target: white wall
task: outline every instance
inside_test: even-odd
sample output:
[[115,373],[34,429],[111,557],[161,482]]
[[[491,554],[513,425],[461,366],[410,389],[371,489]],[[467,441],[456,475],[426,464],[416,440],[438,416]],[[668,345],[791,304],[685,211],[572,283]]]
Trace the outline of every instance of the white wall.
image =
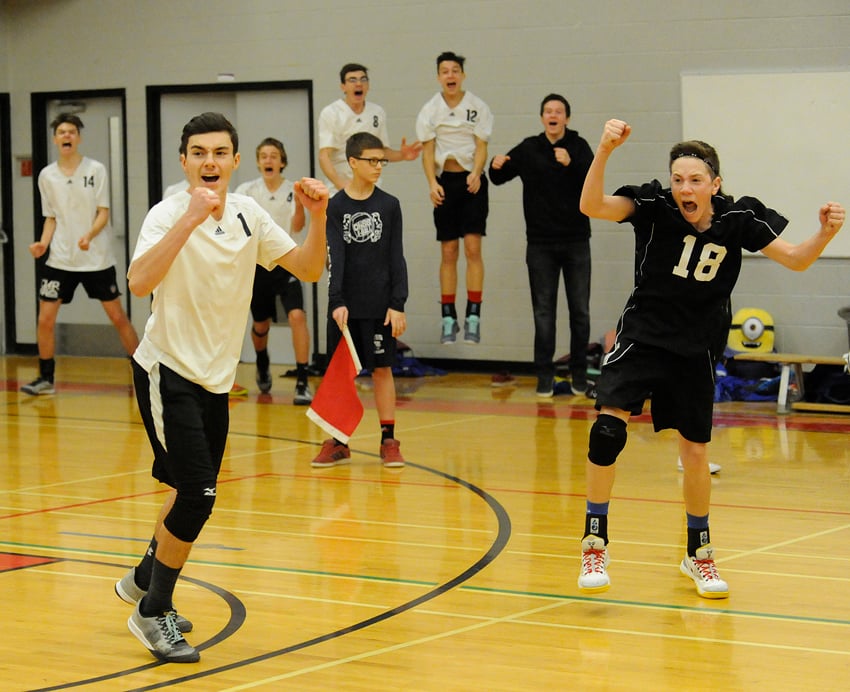
[[[4,0],[0,14],[6,36],[0,48],[0,87],[12,94],[13,153],[30,152],[29,92],[124,87],[127,92],[130,227],[138,228],[147,209],[145,85],[209,83],[221,72],[234,72],[237,81],[314,80],[315,113],[338,96],[338,70],[344,62],[359,61],[370,67],[371,99],[386,108],[395,147],[402,136],[413,138],[416,113],[437,88],[434,59],[444,49],[466,55],[467,88],[488,102],[497,117],[489,155],[503,152],[527,135],[540,131],[537,113],[540,98],[551,90],[565,94],[574,109],[571,125],[594,146],[603,122],[612,115],[628,119],[635,129],[631,141],[611,162],[608,187],[664,176],[668,147],[681,137],[680,73],[739,70],[847,69],[850,22],[846,0],[803,0],[693,3],[529,0],[444,1],[320,0],[308,4],[277,0],[136,0],[40,0]],[[438,346],[438,255],[424,177],[417,162],[392,165],[384,176],[386,189],[401,198],[411,285],[406,340],[419,356],[512,361],[531,360],[532,326],[527,284],[519,182],[491,189],[491,210],[484,250],[486,269],[481,346]],[[848,260],[823,259],[809,273],[793,275],[768,261],[748,260],[734,300],[736,306],[753,305],[772,311],[777,323],[777,344],[781,349],[828,353],[847,350],[847,330],[835,311],[850,301]],[[593,240],[592,336],[600,335],[615,322],[631,284],[633,241],[628,229],[595,221]],[[15,179],[14,184],[19,342],[35,342],[34,266],[25,248],[32,235],[31,182]],[[147,301],[133,301],[134,322],[142,329]],[[560,321],[559,355],[569,348],[565,313]],[[766,175],[802,175],[802,171],[766,171]],[[806,123],[789,123],[788,136]],[[781,210],[783,200],[763,200]],[[777,95],[777,117],[782,117],[782,101]]]

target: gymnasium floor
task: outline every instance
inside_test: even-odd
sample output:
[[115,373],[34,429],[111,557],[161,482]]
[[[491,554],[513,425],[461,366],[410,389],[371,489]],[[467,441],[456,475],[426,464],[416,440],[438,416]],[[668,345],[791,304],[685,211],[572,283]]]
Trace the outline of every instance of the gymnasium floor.
[[0,357],[2,397],[0,508],[0,604],[4,613],[0,652],[0,690],[148,690],[172,687],[183,690],[781,690],[850,688],[850,416],[795,413],[778,417],[771,403],[718,404],[710,458],[723,468],[713,479],[712,535],[722,576],[731,584],[729,600],[704,601],[678,569],[685,532],[674,434],[654,434],[647,416],[632,420],[611,507],[611,590],[587,597],[576,586],[584,508],[583,481],[587,434],[595,414],[589,399],[567,395],[538,401],[532,378],[519,378],[515,387],[491,388],[489,376],[458,374],[398,381],[397,435],[409,463],[400,473],[383,470],[378,455],[379,432],[368,380],[358,384],[367,412],[352,442],[352,464],[316,472],[309,464],[325,435],[291,402],[294,380],[275,376],[272,395],[257,395],[251,366],[241,365],[238,378],[250,395],[231,401],[231,432],[214,511],[183,571],[175,598],[178,609],[195,623],[188,640],[202,651],[198,664],[159,664],[126,629],[130,608],[113,594],[113,586],[146,547],[164,491],[149,476],[150,453],[133,398],[129,365],[124,359],[59,358],[56,395],[30,398],[17,390],[35,376],[35,358]]

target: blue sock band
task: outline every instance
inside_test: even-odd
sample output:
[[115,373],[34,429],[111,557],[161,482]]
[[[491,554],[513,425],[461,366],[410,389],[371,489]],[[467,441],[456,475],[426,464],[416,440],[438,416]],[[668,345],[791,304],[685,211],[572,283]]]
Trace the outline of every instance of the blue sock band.
[[609,502],[601,503],[594,503],[587,500],[586,507],[586,514],[604,515],[608,515],[609,509]]
[[686,513],[687,521],[687,527],[690,529],[707,529],[709,526],[709,515],[701,516],[696,516]]

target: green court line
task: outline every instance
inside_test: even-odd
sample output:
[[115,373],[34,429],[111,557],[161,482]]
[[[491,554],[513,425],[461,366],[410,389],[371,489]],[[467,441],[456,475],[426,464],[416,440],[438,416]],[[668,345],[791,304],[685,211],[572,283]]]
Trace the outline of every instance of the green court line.
[[[850,620],[729,609],[612,599],[595,596],[586,596],[517,590],[468,585],[459,585],[458,591],[533,598],[582,603],[602,604],[679,612],[691,612],[703,614],[714,614],[738,617],[760,618],[797,623],[828,624],[850,627]],[[440,582],[418,580],[287,567],[274,567],[208,560],[198,560],[190,558],[187,564],[191,564],[223,568],[322,577],[343,578],[426,588],[435,588]],[[44,550],[80,554],[90,554],[136,560],[138,555],[111,551],[71,548],[7,541],[0,541],[0,545],[29,550]]]

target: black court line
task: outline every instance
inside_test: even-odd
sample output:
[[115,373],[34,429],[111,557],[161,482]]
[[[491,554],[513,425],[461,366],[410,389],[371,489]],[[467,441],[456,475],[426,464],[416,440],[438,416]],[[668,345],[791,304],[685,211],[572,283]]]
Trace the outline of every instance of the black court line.
[[[494,498],[482,489],[460,478],[435,469],[411,462],[407,462],[405,467],[412,467],[442,477],[463,487],[477,495],[490,507],[498,521],[498,532],[488,551],[477,561],[458,575],[418,597],[374,616],[338,630],[240,661],[143,687],[133,688],[134,692],[141,692],[163,688],[223,673],[298,651],[353,633],[389,619],[421,605],[455,588],[471,578],[491,563],[505,548],[511,533],[511,520],[505,508]],[[45,689],[63,689],[62,687]]]
[[[246,609],[242,601],[233,594],[215,585],[192,577],[180,576],[179,579],[208,590],[221,597],[227,604],[230,610],[230,616],[226,624],[217,634],[195,647],[200,651],[213,646],[225,640],[237,632],[245,622],[246,616]],[[28,692],[44,692],[69,689],[82,686],[117,679],[163,665],[167,662],[156,660],[146,664],[89,678],[31,690]],[[65,558],[57,561],[114,566],[126,570],[127,566],[90,560],[69,559]]]

